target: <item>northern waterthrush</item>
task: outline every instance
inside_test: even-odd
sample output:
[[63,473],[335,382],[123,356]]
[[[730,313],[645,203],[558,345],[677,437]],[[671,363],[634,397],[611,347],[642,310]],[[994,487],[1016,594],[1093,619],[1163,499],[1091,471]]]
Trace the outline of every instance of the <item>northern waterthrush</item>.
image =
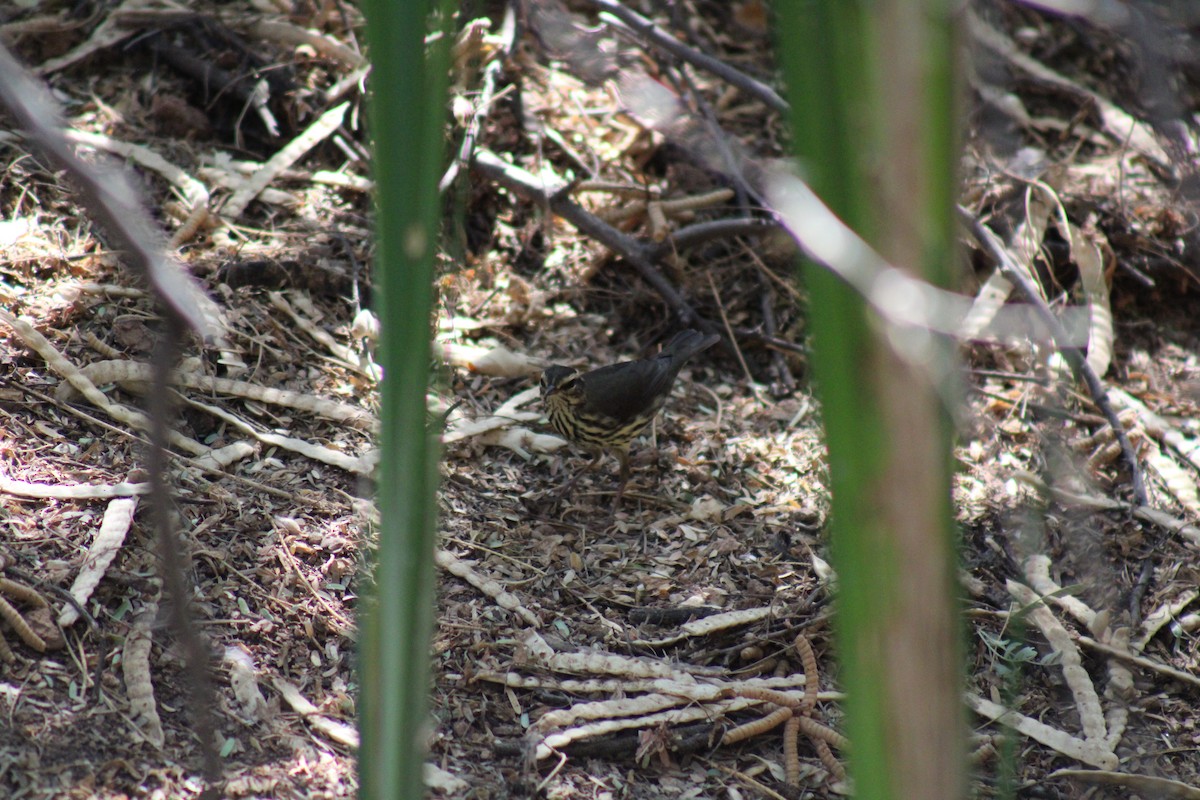
[[585,446],[595,454],[593,460],[560,490],[564,494],[582,474],[596,465],[606,450],[614,450],[620,461],[620,482],[613,506],[613,513],[619,507],[629,476],[629,447],[632,440],[647,428],[664,405],[679,372],[688,359],[719,341],[717,334],[706,335],[691,329],[677,333],[658,354],[648,358],[614,364],[583,373],[566,366],[551,366],[544,371],[541,382],[543,400],[551,426],[565,438]]

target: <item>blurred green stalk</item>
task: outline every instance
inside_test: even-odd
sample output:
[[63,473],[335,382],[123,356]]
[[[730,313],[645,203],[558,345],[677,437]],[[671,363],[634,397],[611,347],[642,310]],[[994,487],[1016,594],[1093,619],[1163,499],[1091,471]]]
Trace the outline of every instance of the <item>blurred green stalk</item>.
[[426,429],[425,399],[430,373],[430,310],[435,249],[441,207],[436,185],[444,164],[444,127],[450,30],[426,44],[426,34],[434,4],[404,0],[365,0],[372,69],[369,106],[376,188],[375,310],[383,323],[379,359],[384,369],[377,501],[381,522],[371,578],[360,609],[359,718],[362,741],[358,762],[361,798],[418,798],[424,794],[422,775],[428,730],[429,657],[433,613],[436,462],[436,444]]
[[[856,797],[873,799],[938,800],[965,797],[965,732],[960,695],[961,662],[950,489],[950,427],[940,399],[955,393],[941,383],[954,352],[948,344],[902,359],[870,320],[862,299],[831,273],[808,264],[803,274],[809,288],[814,378],[823,410],[832,486],[832,552],[838,576],[837,629]],[[953,206],[957,152],[953,36],[950,4],[933,1],[788,0],[780,3],[779,48],[792,103],[792,125],[803,176],[827,204],[891,263],[927,280],[944,282],[953,262]]]

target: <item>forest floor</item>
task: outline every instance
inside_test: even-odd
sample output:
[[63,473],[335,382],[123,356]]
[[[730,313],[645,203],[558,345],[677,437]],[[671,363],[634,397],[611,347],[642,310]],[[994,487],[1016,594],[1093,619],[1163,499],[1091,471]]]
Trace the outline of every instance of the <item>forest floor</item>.
[[[762,687],[802,696],[808,679],[820,684],[816,721],[840,729],[826,527],[830,502],[819,406],[809,387],[804,287],[793,280],[796,248],[761,209],[756,178],[786,152],[785,125],[762,86],[776,83],[769,15],[758,2],[630,3],[684,43],[761,83],[734,84],[665,54],[583,1],[530,0],[514,34],[504,28],[504,3],[463,29],[455,50],[451,151],[470,140],[473,164],[448,175],[446,230],[437,281],[434,407],[447,412],[439,496],[439,588],[433,659],[430,785],[438,796],[588,798],[839,797],[845,753],[801,736],[799,786],[789,786],[783,729],[727,731],[763,717]],[[1126,426],[1147,486],[1148,505],[1139,508],[1104,414],[1043,342],[963,344],[955,479],[976,796],[1200,798],[1200,608],[1196,473],[1200,465],[1200,237],[1195,114],[1200,98],[1200,21],[1178,4],[1146,4],[1107,26],[992,0],[972,4],[963,25],[970,55],[960,203],[1005,240],[1055,309],[1087,308],[1088,352]],[[349,797],[355,792],[355,608],[370,528],[371,423],[378,375],[363,344],[372,254],[361,13],[349,4],[298,4],[294,17],[197,0],[185,11],[123,3],[77,18],[73,8],[28,4],[0,20],[0,38],[51,84],[83,154],[128,162],[155,216],[222,311],[230,344],[221,352],[192,342],[184,356],[172,476],[195,621],[214,654],[218,752],[228,797]],[[18,136],[0,131],[0,289],[3,307],[29,325],[0,325],[0,594],[13,608],[0,627],[13,656],[0,662],[0,793],[10,797],[193,797],[205,785],[185,660],[168,624],[148,503],[127,499],[146,478],[143,430],[67,391],[65,374],[80,368],[115,404],[140,405],[132,362],[147,362],[159,334],[154,302],[118,260],[64,181]],[[593,366],[646,355],[686,326],[718,331],[725,341],[686,366],[652,436],[633,445],[633,482],[614,516],[615,462],[608,460],[558,503],[552,493],[585,459],[550,433],[537,400],[538,373],[549,363]],[[966,232],[957,290],[984,316],[1001,308],[991,260]],[[1016,710],[1021,733],[994,723],[995,707]],[[74,621],[63,591],[75,592],[87,614]]]

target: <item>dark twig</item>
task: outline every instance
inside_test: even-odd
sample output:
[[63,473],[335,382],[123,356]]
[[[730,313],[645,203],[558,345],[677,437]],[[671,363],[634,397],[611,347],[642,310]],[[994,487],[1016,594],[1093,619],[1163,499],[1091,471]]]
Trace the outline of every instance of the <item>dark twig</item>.
[[183,75],[192,79],[214,98],[228,94],[243,104],[254,109],[268,134],[272,137],[279,137],[279,126],[268,106],[269,88],[265,80],[257,79],[254,73],[238,76],[218,66],[204,56],[198,56],[176,45],[159,31],[146,38],[146,45],[154,54]]
[[739,71],[719,60],[698,51],[682,43],[672,35],[663,31],[650,20],[625,7],[615,0],[587,0],[592,6],[610,14],[653,45],[697,67],[713,74],[759,99],[777,112],[786,113],[789,107],[785,100],[769,86]]
[[[780,350],[771,350],[772,369],[776,378],[776,385],[771,387],[772,394],[778,397],[789,395],[795,391],[796,381],[788,366],[787,359]],[[758,275],[763,322],[766,333],[771,336],[775,336],[777,332],[777,324],[774,312],[775,291],[767,280],[759,270]]]
[[[754,390],[754,378],[736,341],[724,307],[725,306],[710,270],[705,272],[716,305],[723,324],[730,337],[731,348],[742,369],[748,384]],[[757,399],[757,392],[754,393]]]
[[1143,618],[1141,605],[1154,574],[1157,559],[1153,557],[1147,557],[1142,560],[1137,580],[1130,593],[1128,606],[1130,614],[1130,619],[1133,624],[1139,625]]
[[1020,289],[1043,322],[1074,374],[1085,383],[1093,401],[1110,425],[1120,446],[1123,459],[1129,470],[1135,505],[1148,506],[1148,498],[1136,454],[1099,378],[1080,352],[1071,346],[1071,338],[1059,319],[1055,316],[1026,272],[1021,269],[995,234],[969,211],[959,206],[959,212],[970,228],[975,238],[995,260],[1004,277]]
[[653,264],[654,248],[644,244],[609,225],[571,200],[567,195],[570,184],[560,180],[550,185],[517,166],[509,164],[490,151],[476,151],[472,163],[473,168],[483,176],[515,192],[525,198],[546,206],[555,214],[567,220],[582,233],[596,240],[631,264],[638,272],[663,298],[685,327],[696,327],[707,333],[720,333],[718,326],[700,316],[679,292]]
[[221,758],[216,748],[216,695],[212,684],[210,651],[194,620],[191,605],[192,590],[185,574],[184,546],[176,530],[178,517],[167,480],[169,465],[168,441],[170,427],[167,421],[172,414],[171,374],[180,351],[184,330],[178,320],[168,317],[165,321],[163,334],[155,346],[152,360],[154,389],[146,399],[151,420],[151,441],[147,456],[147,469],[152,487],[150,498],[156,534],[163,586],[168,599],[170,625],[182,651],[191,705],[191,715],[202,756],[204,778],[208,784],[200,797],[212,798],[217,796],[222,774]]
[[804,355],[808,352],[805,347],[794,342],[779,337],[766,334],[762,331],[744,328],[734,328],[734,334],[739,340],[757,343],[770,349]]
[[778,224],[770,219],[756,218],[734,218],[708,221],[687,226],[676,231],[664,241],[649,248],[648,255],[654,262],[669,254],[715,240],[743,236],[759,236],[778,229]]

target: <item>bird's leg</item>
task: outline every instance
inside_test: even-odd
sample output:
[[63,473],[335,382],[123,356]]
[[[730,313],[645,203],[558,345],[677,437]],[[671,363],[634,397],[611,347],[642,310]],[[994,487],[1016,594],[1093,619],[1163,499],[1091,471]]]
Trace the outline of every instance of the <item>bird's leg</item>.
[[574,486],[578,481],[581,476],[595,468],[604,455],[603,449],[597,448],[591,461],[573,475],[556,493],[556,501],[560,501]]
[[618,489],[612,506],[611,515],[615,515],[620,506],[626,486],[630,476],[629,453],[628,445],[617,450],[617,454],[620,462],[620,473]]

